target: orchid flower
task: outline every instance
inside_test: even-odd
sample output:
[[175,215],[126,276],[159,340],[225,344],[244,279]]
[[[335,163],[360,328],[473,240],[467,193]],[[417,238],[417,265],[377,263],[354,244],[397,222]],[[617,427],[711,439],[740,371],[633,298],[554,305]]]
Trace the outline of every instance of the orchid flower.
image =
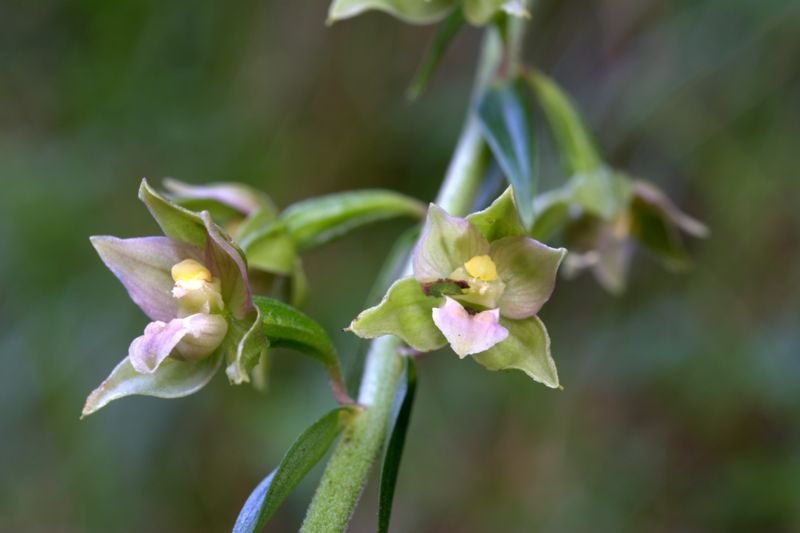
[[564,262],[564,275],[572,277],[589,268],[602,287],[612,293],[621,293],[625,288],[628,269],[636,243],[650,251],[666,267],[672,270],[683,270],[692,264],[684,243],[684,235],[700,238],[706,237],[710,231],[706,226],[683,212],[657,187],[644,181],[632,179],[625,174],[602,167],[595,172],[576,176],[563,187],[540,196],[535,203],[536,220],[531,234],[536,238],[562,244],[570,250]]
[[451,216],[438,206],[431,204],[423,232],[412,258],[413,276],[397,281],[378,305],[362,312],[348,328],[361,337],[372,338],[387,334],[395,335],[420,352],[432,351],[448,344],[461,359],[472,354],[476,361],[493,370],[513,368],[523,370],[534,379],[553,387],[558,387],[558,378],[549,350],[549,338],[543,324],[536,315],[554,290],[556,272],[566,250],[551,248],[527,236],[518,218],[510,188],[487,209],[464,218]]
[[260,324],[260,312],[252,302],[244,256],[212,220],[209,212],[194,213],[176,205],[154,192],[144,180],[138,193],[166,235],[125,239],[107,236],[94,236],[91,241],[104,263],[121,282],[132,299],[150,319],[142,334],[131,342],[127,356],[87,399],[82,415],[91,414],[117,398],[135,394],[172,398],[188,395],[205,386],[225,359],[227,374],[231,382],[237,384],[249,381],[249,372],[259,360],[268,343]]

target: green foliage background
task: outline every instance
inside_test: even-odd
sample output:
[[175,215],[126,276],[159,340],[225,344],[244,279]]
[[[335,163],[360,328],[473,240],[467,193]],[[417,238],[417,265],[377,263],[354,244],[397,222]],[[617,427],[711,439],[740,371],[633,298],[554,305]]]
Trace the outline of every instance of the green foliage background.
[[[375,14],[325,28],[326,1],[299,2],[9,1],[0,6],[0,324],[0,531],[222,531],[230,527],[250,490],[274,467],[295,436],[333,404],[317,364],[290,352],[276,352],[268,394],[227,386],[221,374],[204,392],[184,400],[127,399],[80,423],[81,401],[123,355],[146,321],[88,245],[89,234],[151,235],[158,230],[135,196],[139,179],[169,176],[188,181],[239,180],[264,188],[282,205],[316,194],[363,187],[389,187],[428,200],[434,196],[462,121],[479,35],[473,30],[459,37],[426,95],[414,106],[404,102],[404,90],[432,32]],[[638,255],[628,293],[619,299],[605,295],[588,277],[561,283],[542,315],[550,330],[564,392],[533,385],[523,374],[492,374],[443,352],[420,360],[418,396],[397,491],[393,524],[395,531],[797,531],[800,527],[800,334],[800,182],[798,178],[800,9],[789,0],[606,0],[542,1],[535,14],[525,56],[568,88],[586,114],[610,162],[657,182],[691,213],[710,224],[712,239],[695,245],[696,269],[687,275],[668,274]],[[377,226],[306,256],[313,291],[307,310],[331,332],[349,368],[359,359],[357,340],[339,331],[361,308],[384,255],[405,225],[395,221]],[[276,517],[275,531],[296,530],[315,483],[307,479]],[[377,483],[369,486],[352,531],[374,530]],[[557,182],[555,159],[542,162],[545,183]]]

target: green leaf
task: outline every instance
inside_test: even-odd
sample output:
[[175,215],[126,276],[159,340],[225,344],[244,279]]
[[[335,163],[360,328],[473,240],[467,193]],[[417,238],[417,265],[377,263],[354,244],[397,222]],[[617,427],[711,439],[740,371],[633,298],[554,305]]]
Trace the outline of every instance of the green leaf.
[[407,96],[409,100],[414,100],[419,97],[426,87],[431,77],[449,46],[452,40],[464,24],[464,17],[461,9],[456,9],[444,20],[438,28],[433,41],[429,49],[426,53],[425,57],[407,91]]
[[398,393],[402,398],[387,447],[381,472],[378,520],[378,533],[387,533],[391,515],[393,498],[401,460],[414,401],[417,382],[415,364],[413,357],[406,357],[406,388]]
[[414,24],[425,24],[435,22],[441,19],[458,3],[454,0],[334,0],[330,8],[328,16],[328,24],[358,15],[369,10],[377,10],[386,12],[403,21]]
[[252,492],[241,509],[233,528],[233,533],[249,533],[261,530],[270,519],[291,491],[320,460],[325,454],[341,431],[347,426],[355,412],[353,407],[340,407],[326,414],[302,433],[289,449],[277,468],[264,479]]
[[508,338],[486,351],[473,356],[476,362],[490,370],[521,370],[534,380],[552,388],[560,388],[555,364],[550,353],[550,339],[543,322],[536,316],[521,320],[513,320],[501,318],[500,323],[510,331]]
[[257,231],[275,221],[277,217],[277,211],[273,206],[260,208],[244,219],[234,233],[237,241],[241,247],[241,241],[247,238],[249,234]]
[[362,190],[328,195],[310,199],[291,205],[282,213],[281,217],[300,251],[306,250],[319,246],[366,224],[399,216],[407,216],[420,219],[425,216],[425,205],[417,200],[395,192],[382,190]]
[[514,200],[512,187],[508,187],[490,206],[483,210],[469,215],[466,219],[473,224],[490,243],[505,237],[525,235],[526,233],[519,218]]
[[94,413],[112,401],[126,396],[135,395],[152,396],[162,398],[176,398],[193,394],[206,385],[217,371],[223,358],[222,351],[218,350],[208,358],[197,361],[181,361],[170,358],[163,361],[155,373],[149,374],[140,373],[135,370],[126,356],[111,373],[87,398],[82,413],[81,418]]
[[199,215],[175,204],[159,194],[143,178],[139,191],[139,197],[146,205],[166,236],[201,247],[205,246],[208,235],[204,223]]
[[558,86],[555,82],[540,72],[536,71],[528,73],[527,78],[535,93],[541,106],[544,111],[562,159],[563,164],[568,175],[593,171],[603,164],[602,160],[597,151],[594,142],[578,112],[571,100]]
[[531,227],[533,222],[533,202],[536,189],[536,151],[531,110],[518,81],[491,86],[480,98],[477,105],[477,115],[483,134],[495,157],[513,189],[519,214],[526,228]]
[[248,267],[278,274],[290,274],[294,270],[297,255],[297,251],[294,238],[290,234],[285,223],[279,220],[267,224],[257,229],[249,229],[247,233],[240,237],[239,243],[248,258]]
[[278,300],[261,296],[253,296],[253,303],[260,311],[265,333],[269,340],[272,347],[287,347],[311,356],[321,361],[327,366],[338,366],[338,360],[335,349],[324,329],[308,316],[297,309]]
[[399,337],[411,347],[421,352],[431,351],[440,348],[446,344],[446,340],[434,323],[432,317],[432,309],[441,305],[441,298],[426,296],[415,278],[408,277],[397,281],[392,285],[384,298],[378,305],[361,312],[351,324],[348,329],[362,338],[374,338],[386,335],[394,335]]

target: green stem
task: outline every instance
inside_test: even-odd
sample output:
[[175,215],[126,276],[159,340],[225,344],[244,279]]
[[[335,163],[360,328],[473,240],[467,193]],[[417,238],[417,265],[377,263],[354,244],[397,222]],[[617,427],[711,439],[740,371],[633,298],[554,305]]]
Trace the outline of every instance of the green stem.
[[[365,485],[372,465],[378,457],[386,437],[396,394],[404,368],[403,359],[399,352],[402,343],[397,337],[388,336],[373,340],[365,366],[358,401],[364,409],[346,430],[329,461],[320,484],[308,510],[301,532],[342,532],[347,526]],[[467,214],[483,175],[486,163],[485,149],[478,124],[470,110],[449,167],[437,198],[436,203],[453,215],[462,216]],[[490,80],[499,63],[501,44],[497,31],[490,27],[486,34],[473,92],[475,98]],[[410,273],[410,263],[406,270]]]

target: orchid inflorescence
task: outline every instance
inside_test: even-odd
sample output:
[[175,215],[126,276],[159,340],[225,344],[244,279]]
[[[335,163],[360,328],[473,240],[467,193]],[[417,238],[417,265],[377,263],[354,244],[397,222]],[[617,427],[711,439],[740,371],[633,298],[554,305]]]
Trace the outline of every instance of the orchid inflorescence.
[[[414,198],[383,190],[352,191],[307,199],[280,210],[265,193],[240,183],[188,184],[167,178],[163,195],[143,180],[138,193],[165,235],[124,239],[101,235],[90,239],[101,258],[149,320],[142,333],[130,342],[127,355],[87,398],[82,416],[94,413],[113,400],[135,394],[174,399],[201,390],[223,366],[230,384],[263,384],[268,350],[289,347],[323,363],[338,407],[319,419],[299,437],[276,470],[261,482],[246,501],[233,530],[251,532],[262,528],[287,492],[323,457],[339,433],[348,431],[333,453],[302,530],[344,530],[369,474],[391,431],[381,482],[380,531],[386,531],[394,483],[413,396],[416,358],[447,347],[461,360],[470,359],[491,371],[517,370],[550,388],[561,388],[547,330],[538,314],[553,293],[560,267],[567,277],[591,268],[601,286],[614,293],[624,290],[634,243],[642,245],[672,269],[690,264],[683,236],[706,237],[708,229],[684,213],[656,186],[633,178],[605,163],[570,99],[545,74],[518,65],[520,22],[529,16],[526,0],[333,0],[330,21],[348,18],[368,10],[382,10],[409,22],[425,24],[445,19],[412,93],[417,94],[462,23],[488,27],[473,104],[438,201],[427,206]],[[415,247],[402,248],[399,261],[387,261],[388,282],[376,286],[386,295],[353,318],[346,330],[372,342],[357,402],[349,396],[332,339],[318,323],[297,309],[310,293],[301,254],[369,223],[399,216],[425,221]],[[564,185],[537,195],[537,162],[531,111],[526,102],[526,90],[537,96],[562,159],[566,179]],[[467,215],[481,180],[492,173],[485,156],[489,152],[510,186],[484,208]]]

